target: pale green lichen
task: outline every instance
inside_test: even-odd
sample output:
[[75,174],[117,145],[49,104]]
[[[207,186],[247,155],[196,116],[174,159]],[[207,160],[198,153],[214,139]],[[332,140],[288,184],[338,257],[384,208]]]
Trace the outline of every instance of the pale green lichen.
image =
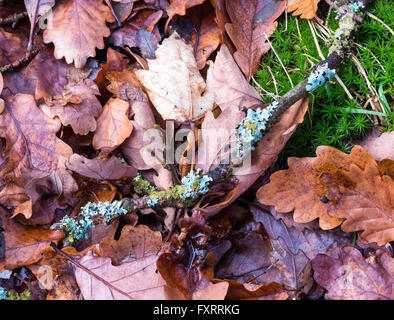
[[358,1],[351,3],[348,5],[352,11],[353,13],[357,13],[361,9],[365,7],[363,3],[361,1]]
[[31,300],[30,294],[29,290],[25,290],[25,291],[19,294],[19,293],[12,291],[13,290],[8,291],[2,287],[0,287],[0,300]]
[[134,189],[137,194],[142,195],[142,194],[151,192],[156,190],[147,180],[143,179],[142,175],[139,172],[138,175],[133,179],[132,184]]

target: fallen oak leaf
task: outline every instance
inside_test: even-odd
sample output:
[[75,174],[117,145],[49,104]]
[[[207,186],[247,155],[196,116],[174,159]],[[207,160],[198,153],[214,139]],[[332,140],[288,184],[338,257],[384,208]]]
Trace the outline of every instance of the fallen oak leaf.
[[152,231],[147,225],[140,225],[136,227],[128,225],[122,229],[121,234],[118,240],[116,240],[112,237],[105,237],[100,241],[99,250],[100,255],[106,257],[110,257],[114,265],[119,265],[122,263],[158,254],[163,246],[161,233]]
[[[294,221],[304,223],[319,218],[320,227],[325,230],[334,228],[342,223],[342,231],[349,232],[364,230],[360,238],[370,243],[376,241],[380,246],[394,239],[394,199],[394,177],[384,174],[385,172],[365,150],[358,146],[354,147],[349,155],[331,147],[321,146],[316,149],[317,158],[288,159],[289,169],[276,172],[271,177],[271,182],[258,190],[257,197],[260,202],[269,205],[274,205],[278,212],[290,212],[294,210]],[[393,164],[391,159],[384,163],[389,166]],[[284,178],[287,183],[283,184]]]
[[82,83],[74,84],[70,84],[65,87],[67,94],[63,103],[61,98],[60,100],[61,104],[57,103],[52,106],[45,104],[40,105],[40,108],[44,114],[51,118],[59,118],[61,122],[64,126],[70,125],[72,128],[75,134],[85,135],[96,130],[97,126],[96,118],[100,115],[102,108],[100,101],[95,96],[100,94],[97,86],[91,79],[85,79]]
[[102,0],[63,0],[58,3],[53,11],[52,23],[48,25],[44,32],[44,42],[47,43],[53,42],[55,46],[54,56],[58,59],[64,58],[69,65],[74,61],[75,67],[80,68],[84,66],[88,57],[96,55],[95,48],[104,49],[104,43],[103,38],[110,35],[110,31],[105,22],[114,22],[115,20],[109,8],[102,3]]
[[101,149],[101,154],[108,154],[124,142],[130,135],[133,129],[133,127],[126,113],[129,108],[129,103],[117,98],[112,98],[105,105],[101,114],[97,120],[97,128],[94,134],[93,141],[93,148],[97,150]]
[[379,250],[365,259],[357,249],[351,247],[341,248],[336,257],[331,257],[324,254],[320,254],[312,260],[312,265],[314,272],[314,280],[328,291],[325,297],[328,299],[341,300],[394,300],[394,259],[385,251]]
[[301,18],[306,19],[310,19],[315,18],[318,5],[318,4],[320,0],[287,0],[287,11],[289,12],[293,12],[293,16],[300,15],[301,15]]
[[99,159],[88,159],[78,154],[72,154],[66,163],[66,167],[70,170],[75,172],[83,176],[99,180],[116,180],[129,179],[134,178],[137,174],[137,170],[133,167],[124,165],[117,157],[113,156],[107,160]]
[[170,20],[176,15],[180,15],[182,16],[186,14],[186,9],[196,6],[203,3],[206,0],[170,0],[170,4],[169,5],[166,9],[166,11],[168,15],[168,20],[167,20],[165,29],[166,31]]

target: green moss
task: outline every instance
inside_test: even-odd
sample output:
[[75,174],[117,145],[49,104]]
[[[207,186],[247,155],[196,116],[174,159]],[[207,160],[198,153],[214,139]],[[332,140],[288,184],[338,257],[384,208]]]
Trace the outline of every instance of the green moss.
[[150,191],[156,190],[155,189],[147,180],[143,179],[141,174],[139,172],[138,175],[134,178],[132,182],[135,192],[141,195],[142,194],[147,193]]
[[[359,72],[354,62],[350,60],[341,66],[337,73],[355,99],[350,100],[344,90],[335,79],[314,91],[310,96],[310,105],[304,121],[297,129],[279,156],[278,166],[282,168],[286,166],[287,158],[291,156],[299,157],[314,156],[318,145],[329,145],[344,151],[349,151],[354,141],[363,137],[373,125],[372,116],[359,113],[366,102],[372,96],[365,79]],[[394,69],[392,65],[394,58],[394,39],[388,30],[380,23],[366,16],[363,24],[356,34],[355,42],[360,46],[354,46],[353,52],[359,60],[366,72],[371,85],[377,89],[382,85],[385,98],[391,106],[390,114],[380,120],[387,131],[394,129],[393,101],[394,93]],[[278,21],[278,27],[270,39],[275,49],[288,72],[293,83],[297,84],[310,74],[313,64],[317,64],[321,60],[309,26],[308,21],[288,15],[287,31],[284,15]],[[263,57],[260,68],[255,77],[259,85],[269,92],[275,93],[275,83],[278,89],[278,94],[282,96],[292,89],[290,82],[274,53],[270,51]],[[394,1],[377,0],[367,9],[394,30]],[[335,13],[332,12],[328,21],[328,26],[333,32],[338,29],[339,21],[335,19]],[[324,41],[318,37],[319,44],[324,56],[328,55],[331,43]],[[324,2],[319,5],[319,16],[323,18],[327,17],[328,7]],[[266,103],[273,102],[273,97],[261,91],[262,97]],[[275,78],[275,82],[270,73],[267,67],[268,65]]]

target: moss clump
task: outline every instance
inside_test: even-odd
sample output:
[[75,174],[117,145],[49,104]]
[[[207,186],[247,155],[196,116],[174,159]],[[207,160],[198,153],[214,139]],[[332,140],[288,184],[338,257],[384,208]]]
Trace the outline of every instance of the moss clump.
[[[364,105],[372,95],[366,80],[359,72],[357,66],[353,61],[349,61],[341,65],[337,73],[355,99],[349,98],[342,87],[335,79],[316,89],[310,96],[309,110],[305,117],[304,121],[297,129],[281,153],[277,165],[279,169],[287,166],[287,158],[291,156],[298,157],[304,157],[315,156],[315,150],[320,145],[329,145],[346,152],[350,150],[354,141],[363,137],[374,124],[372,115],[362,114]],[[372,86],[377,89],[383,87],[382,92],[391,108],[386,117],[379,118],[386,131],[394,130],[394,113],[393,109],[394,93],[394,69],[391,64],[394,59],[394,39],[388,30],[380,23],[366,16],[364,22],[355,35],[355,44],[352,51],[359,60],[365,71]],[[270,38],[272,44],[288,72],[293,83],[299,83],[309,76],[314,65],[321,61],[308,21],[288,15],[287,28],[284,16],[278,19],[278,28]],[[260,69],[256,74],[256,81],[263,90],[256,86],[267,104],[275,100],[272,95],[278,88],[278,95],[282,96],[292,89],[291,84],[274,52],[270,51],[262,57]],[[386,23],[390,28],[394,29],[394,1],[376,0],[368,7],[368,11]],[[333,35],[338,28],[340,21],[334,18],[336,14],[332,11],[327,24]],[[317,37],[323,55],[327,58],[331,44]],[[320,2],[318,15],[323,19],[327,17],[328,7],[324,2]]]

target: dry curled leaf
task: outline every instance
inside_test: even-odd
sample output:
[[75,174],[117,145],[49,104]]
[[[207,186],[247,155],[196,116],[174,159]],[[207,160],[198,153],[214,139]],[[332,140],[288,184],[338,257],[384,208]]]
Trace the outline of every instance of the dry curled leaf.
[[394,178],[388,174],[383,168],[392,166],[393,161],[388,160],[380,167],[372,157],[359,146],[355,146],[349,155],[331,147],[321,146],[316,149],[317,158],[288,158],[289,169],[276,172],[271,177],[271,182],[258,190],[257,197],[260,202],[267,205],[274,205],[278,212],[290,212],[294,210],[294,221],[304,223],[319,218],[320,227],[325,230],[334,228],[342,223],[342,230],[346,232],[363,231],[360,238],[370,243],[375,242],[381,245],[394,240]]
[[140,70],[136,71],[136,75],[145,88],[154,106],[165,120],[171,119],[182,122],[188,119],[193,119],[203,115],[206,111],[212,109],[214,101],[212,93],[200,74],[198,70],[192,46],[187,44],[175,33],[161,43],[156,52],[156,59],[152,60],[148,60],[149,70]]
[[312,260],[312,265],[314,272],[314,278],[316,282],[327,290],[326,299],[341,300],[394,300],[394,260],[387,252],[378,250],[376,253],[372,253],[365,259],[357,249],[350,247],[346,247],[339,251],[336,257],[331,257],[324,254],[320,254]]
[[97,120],[97,127],[93,139],[93,146],[95,150],[101,149],[102,154],[108,154],[113,150],[123,143],[123,141],[129,137],[132,131],[133,127],[126,113],[129,108],[129,103],[117,98],[112,98],[105,105],[101,114]]
[[306,19],[311,19],[315,17],[318,5],[318,4],[320,0],[287,0],[287,11],[289,12],[293,12],[293,16],[300,15],[301,15],[301,18]]
[[57,60],[64,57],[68,64],[74,62],[75,67],[80,68],[84,66],[88,57],[94,57],[96,54],[96,48],[100,49],[104,49],[104,42],[103,38],[110,35],[110,31],[105,22],[113,22],[115,19],[111,13],[110,9],[102,3],[102,0],[60,0],[53,11],[52,23],[50,23],[44,32],[44,42],[47,43],[53,42],[55,46],[54,54]]

